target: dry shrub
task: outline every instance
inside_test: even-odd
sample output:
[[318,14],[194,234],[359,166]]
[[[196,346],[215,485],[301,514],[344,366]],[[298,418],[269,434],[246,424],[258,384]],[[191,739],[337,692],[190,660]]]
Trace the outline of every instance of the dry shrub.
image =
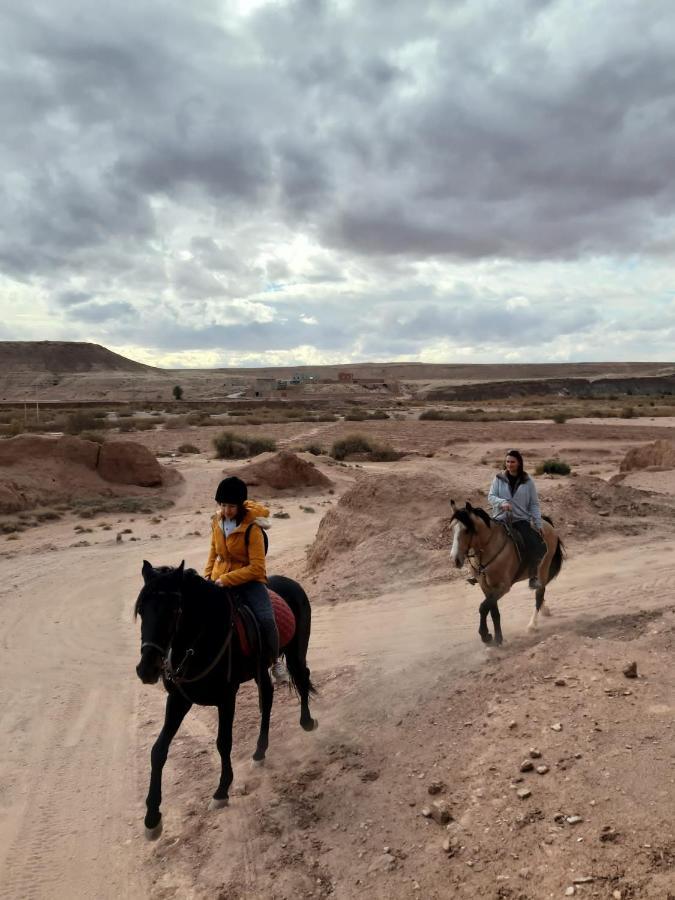
[[230,459],[245,458],[258,455],[264,452],[276,450],[276,443],[274,439],[262,436],[251,436],[243,435],[233,432],[223,432],[212,440],[218,459]]

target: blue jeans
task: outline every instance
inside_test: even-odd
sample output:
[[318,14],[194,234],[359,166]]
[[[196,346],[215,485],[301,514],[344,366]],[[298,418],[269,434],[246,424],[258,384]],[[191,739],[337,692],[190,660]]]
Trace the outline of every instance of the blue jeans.
[[279,637],[270,597],[266,586],[260,582],[246,582],[235,589],[241,604],[247,606],[254,615],[259,625],[264,646],[263,656],[268,653],[273,663],[279,656]]

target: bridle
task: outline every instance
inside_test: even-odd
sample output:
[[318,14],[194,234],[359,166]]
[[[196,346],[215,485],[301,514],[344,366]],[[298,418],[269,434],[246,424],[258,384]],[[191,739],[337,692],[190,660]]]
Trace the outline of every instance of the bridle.
[[[160,653],[162,660],[162,670],[164,678],[175,685],[183,695],[182,685],[200,681],[213,670],[230,647],[235,627],[233,602],[228,592],[224,592],[230,605],[230,626],[225,641],[213,660],[198,674],[187,678],[183,673],[189,661],[195,654],[195,649],[208,629],[202,629],[197,637],[187,649],[180,663],[174,668],[172,661],[172,642],[175,637],[182,614],[182,608],[179,603],[175,612],[175,620],[167,646],[163,647],[156,642],[148,641],[141,642],[141,655],[146,648],[156,649]],[[182,599],[182,594],[178,591],[157,591],[155,594]],[[230,681],[232,660],[230,651],[227,680]]]
[[[472,549],[472,542],[477,533],[475,529],[472,532],[465,552],[465,556],[474,570],[479,576],[484,574],[489,566],[495,561],[506,547],[509,541],[507,535],[499,548],[487,562],[483,563],[481,558],[483,551],[479,549]],[[477,559],[477,564],[473,561]],[[459,526],[461,524],[458,519]]]

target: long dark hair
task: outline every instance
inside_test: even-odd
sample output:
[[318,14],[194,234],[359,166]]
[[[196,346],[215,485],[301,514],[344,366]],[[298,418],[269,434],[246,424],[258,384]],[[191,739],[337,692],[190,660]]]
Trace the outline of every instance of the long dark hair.
[[[519,450],[513,449],[506,452],[505,458],[510,456],[516,459],[519,464],[519,470],[516,476],[516,484],[522,481],[523,482],[528,480],[529,476],[525,470],[522,455]],[[505,462],[504,467],[505,474],[509,475]]]

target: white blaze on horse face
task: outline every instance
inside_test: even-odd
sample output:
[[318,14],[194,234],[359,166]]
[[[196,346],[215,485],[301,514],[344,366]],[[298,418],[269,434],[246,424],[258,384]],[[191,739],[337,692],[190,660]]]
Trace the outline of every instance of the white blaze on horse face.
[[464,525],[460,522],[457,521],[454,526],[454,534],[451,552],[451,557],[457,566],[460,567],[464,564],[464,556],[460,547],[460,533],[465,530]]

